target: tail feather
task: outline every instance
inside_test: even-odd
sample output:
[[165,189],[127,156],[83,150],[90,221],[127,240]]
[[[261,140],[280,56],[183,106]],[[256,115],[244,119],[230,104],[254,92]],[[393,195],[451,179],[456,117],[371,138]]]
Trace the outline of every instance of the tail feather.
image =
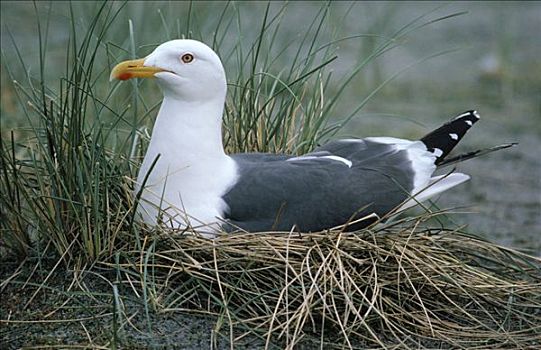
[[475,110],[470,110],[459,115],[447,123],[420,139],[426,146],[429,151],[433,152],[437,156],[436,165],[440,165],[452,149],[457,145],[474,123],[476,123],[480,118],[478,114]]
[[470,176],[465,174],[459,173],[449,173],[451,174],[436,176],[431,178],[429,184],[419,192],[413,194],[414,197],[408,200],[399,207],[396,211],[401,211],[407,209],[427,200],[436,195],[452,188],[470,179]]

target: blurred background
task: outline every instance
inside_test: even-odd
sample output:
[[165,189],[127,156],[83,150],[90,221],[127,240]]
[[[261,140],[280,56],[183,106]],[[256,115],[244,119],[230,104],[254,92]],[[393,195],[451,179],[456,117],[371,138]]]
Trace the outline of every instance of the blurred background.
[[[276,19],[266,25],[275,27],[270,49],[276,58],[268,68],[272,74],[278,74],[292,58],[306,31],[313,31],[319,46],[332,45],[336,58],[327,68],[333,73],[325,96],[331,96],[338,91],[341,82],[379,47],[405,28],[406,34],[392,40],[389,49],[368,62],[350,81],[328,118],[337,121],[352,116],[338,136],[390,136],[408,138],[419,137],[457,114],[469,109],[477,109],[482,117],[458,148],[463,152],[507,142],[519,142],[518,146],[460,164],[457,169],[473,176],[471,181],[442,196],[437,203],[440,208],[458,208],[452,219],[458,224],[467,224],[467,230],[506,245],[541,256],[541,34],[541,2],[477,2],[338,2],[327,5],[320,2],[274,2],[269,5],[270,18]],[[163,41],[181,37],[194,37],[211,45],[218,43],[226,71],[231,78],[239,68],[229,47],[240,43],[248,48],[259,33],[267,6],[265,2],[131,2],[114,2],[111,6],[121,9],[108,33],[96,70],[105,91],[112,88],[108,81],[109,69],[121,59],[145,55]],[[47,39],[44,77],[53,90],[66,70],[64,64],[72,30],[84,36],[99,2],[47,2],[1,1],[1,135],[5,141],[12,130],[22,133],[27,122],[21,111],[25,104],[16,97],[14,79],[27,85],[35,82],[25,76],[39,78],[39,33]],[[149,106],[160,100],[156,85],[147,84]],[[312,25],[324,10],[326,15],[323,25]]]

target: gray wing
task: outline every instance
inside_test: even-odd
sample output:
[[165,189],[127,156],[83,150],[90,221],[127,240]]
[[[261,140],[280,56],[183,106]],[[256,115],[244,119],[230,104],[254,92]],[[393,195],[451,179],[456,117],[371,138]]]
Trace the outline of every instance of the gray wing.
[[[319,231],[346,223],[352,219],[361,218],[372,213],[382,216],[408,198],[413,187],[414,172],[406,152],[398,150],[394,146],[363,140],[335,141],[318,148],[313,152],[300,157],[266,154],[238,154],[232,155],[239,168],[239,180],[223,197],[229,208],[225,218],[228,223],[224,228],[230,231],[240,228],[250,232],[256,232],[273,230],[288,231],[295,225],[301,232]],[[353,230],[366,226],[370,222],[362,222],[347,228]],[[341,157],[349,162],[341,161],[336,157]]]

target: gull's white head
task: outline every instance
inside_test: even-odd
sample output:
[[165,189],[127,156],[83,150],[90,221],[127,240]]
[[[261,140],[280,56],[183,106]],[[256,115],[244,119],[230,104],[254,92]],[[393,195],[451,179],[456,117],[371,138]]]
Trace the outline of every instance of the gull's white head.
[[124,80],[135,78],[156,78],[166,97],[191,101],[220,99],[224,100],[226,91],[226,78],[222,64],[218,56],[210,47],[196,40],[179,39],[166,42],[157,47],[151,54],[142,59],[126,61],[118,64],[111,72],[110,78]]

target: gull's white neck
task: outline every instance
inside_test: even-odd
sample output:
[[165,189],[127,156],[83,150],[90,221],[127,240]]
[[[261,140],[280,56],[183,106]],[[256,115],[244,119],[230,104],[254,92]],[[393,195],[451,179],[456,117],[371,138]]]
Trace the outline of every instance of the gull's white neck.
[[164,157],[172,156],[179,161],[184,161],[190,163],[194,161],[201,161],[201,157],[206,158],[214,158],[225,157],[222,141],[221,129],[223,108],[223,102],[217,101],[209,101],[205,103],[184,101],[165,95],[153,129],[151,144],[148,151],[159,152]]
[[[137,192],[143,183],[145,176],[149,173],[139,210],[145,222],[155,224],[161,210],[164,223],[181,228],[188,224],[195,227],[205,225],[217,226],[212,224],[219,220],[226,209],[226,205],[221,198],[234,182],[236,177],[236,168],[233,160],[224,153],[221,130],[223,107],[223,99],[191,102],[165,95],[153,129],[151,141],[137,179]],[[151,172],[150,167],[159,154],[159,158]]]

